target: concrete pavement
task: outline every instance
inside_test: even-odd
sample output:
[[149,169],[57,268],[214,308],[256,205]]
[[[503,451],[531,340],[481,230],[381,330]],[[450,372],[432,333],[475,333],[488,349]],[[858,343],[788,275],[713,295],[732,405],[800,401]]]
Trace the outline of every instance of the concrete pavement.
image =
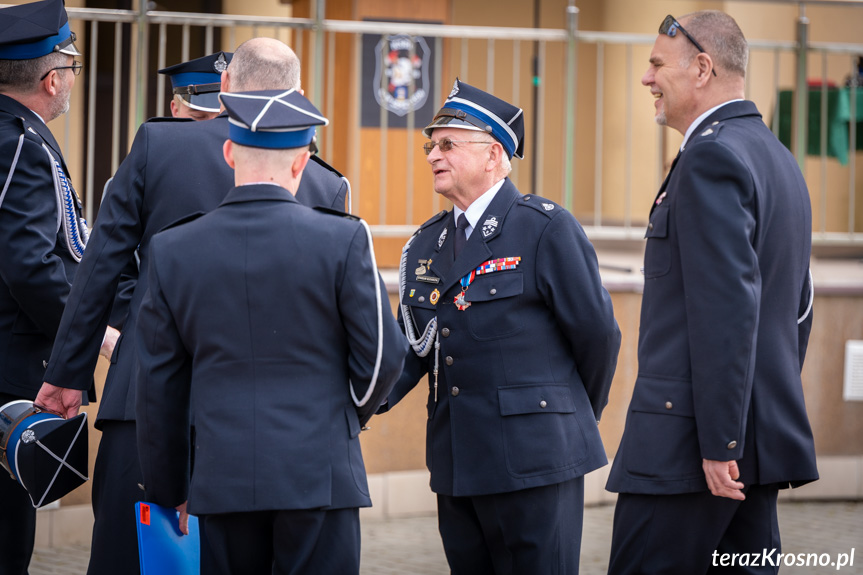
[[[863,502],[809,502],[779,501],[779,515],[784,553],[810,555],[811,562],[817,559],[827,565],[781,567],[780,573],[784,575],[818,575],[830,573],[845,575],[863,575]],[[449,573],[437,529],[436,519],[433,515],[399,519],[362,519],[362,575],[440,575]],[[586,507],[584,518],[584,533],[582,545],[581,575],[604,575],[607,567],[613,512],[613,505]],[[85,546],[51,549],[37,549],[30,567],[30,575],[85,575],[89,552]],[[853,548],[855,564],[836,568],[837,561],[848,561]]]

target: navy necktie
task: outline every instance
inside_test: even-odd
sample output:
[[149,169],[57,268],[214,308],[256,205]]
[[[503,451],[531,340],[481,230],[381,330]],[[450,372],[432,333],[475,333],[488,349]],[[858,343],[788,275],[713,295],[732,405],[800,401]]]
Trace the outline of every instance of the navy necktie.
[[469,224],[464,213],[462,213],[458,218],[454,241],[454,259],[456,259],[467,241],[466,230]]

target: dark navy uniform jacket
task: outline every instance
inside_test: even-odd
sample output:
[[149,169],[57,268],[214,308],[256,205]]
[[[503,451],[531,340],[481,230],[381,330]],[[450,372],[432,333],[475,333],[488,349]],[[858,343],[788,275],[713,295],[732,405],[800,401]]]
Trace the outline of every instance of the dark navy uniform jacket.
[[[455,232],[452,212],[442,212],[422,226],[407,252],[407,276],[401,303],[410,307],[420,334],[436,315],[440,343],[438,389],[434,391],[434,349],[424,359],[409,351],[404,372],[388,400],[389,409],[425,375],[429,374],[427,458],[433,492],[447,495],[468,496],[506,492],[557,483],[581,476],[608,462],[596,424],[608,397],[621,339],[609,295],[601,283],[594,249],[574,217],[558,205],[535,195],[522,196],[508,178],[474,229],[457,260],[453,261],[452,241]],[[459,312],[453,300],[461,291],[460,279],[484,263],[507,258],[520,258],[515,268],[477,274],[464,294],[471,307]]]
[[726,104],[705,120],[694,132],[661,188],[649,219],[644,271],[645,277],[638,351],[639,370],[623,436],[607,486],[612,492],[670,494],[707,490],[701,459],[738,460],[743,484],[800,484],[817,479],[813,439],[804,404],[800,375],[813,315],[798,323],[810,299],[808,274],[811,244],[811,216],[808,190],[795,160],[764,124],[753,102],[745,101]]
[[[360,427],[386,397],[401,371],[407,347],[387,301],[384,284],[372,265],[366,230],[355,220],[322,213],[299,204],[289,191],[277,186],[262,184],[233,188],[219,208],[195,220],[163,231],[152,240],[149,276],[150,291],[141,308],[136,334],[140,361],[137,385],[139,451],[148,499],[172,507],[188,499],[190,513],[203,514],[265,510],[362,507],[371,505],[359,441]],[[196,424],[195,469],[188,492],[190,394],[191,414]],[[376,285],[383,297],[382,330],[378,328]],[[383,343],[380,368],[372,388],[379,336]],[[351,394],[366,404],[356,408]]]
[[[11,98],[0,94],[0,392],[34,400],[42,383],[45,368],[86,238],[86,231],[81,222],[81,207],[58,144],[44,122],[29,109]],[[92,382],[92,372],[82,380],[82,388],[89,388]]]
[[[132,384],[135,355],[133,339],[137,312],[147,288],[147,272],[150,238],[164,227],[193,213],[209,211],[216,208],[234,184],[233,172],[223,159],[222,146],[228,135],[228,117],[224,114],[214,119],[196,122],[167,119],[147,122],[139,129],[130,152],[116,173],[103,200],[93,233],[91,247],[81,263],[77,282],[73,286],[44,380],[61,387],[84,389],[89,387],[119,280],[138,248],[141,264],[139,278],[131,297],[121,336],[114,349],[97,420],[134,420],[134,390]],[[297,198],[308,205],[331,207],[343,210],[347,185],[343,178],[311,161],[302,178]]]

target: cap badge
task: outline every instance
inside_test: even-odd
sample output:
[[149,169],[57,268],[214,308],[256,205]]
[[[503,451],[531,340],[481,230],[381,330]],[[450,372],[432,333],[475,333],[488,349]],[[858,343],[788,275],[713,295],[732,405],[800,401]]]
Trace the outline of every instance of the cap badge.
[[448,99],[450,99],[457,95],[459,92],[458,78],[454,82],[453,88],[448,97]]
[[444,228],[438,239],[438,249],[440,249],[445,241],[447,236],[448,229]]
[[215,72],[220,73],[224,72],[228,68],[228,64],[225,58],[224,54],[220,54],[218,58],[213,65]]
[[547,203],[542,203],[543,208],[547,211],[549,211],[553,210],[555,206],[553,204]]
[[484,238],[486,238],[493,234],[497,229],[499,222],[495,216],[490,216],[483,224],[482,229],[482,233]]

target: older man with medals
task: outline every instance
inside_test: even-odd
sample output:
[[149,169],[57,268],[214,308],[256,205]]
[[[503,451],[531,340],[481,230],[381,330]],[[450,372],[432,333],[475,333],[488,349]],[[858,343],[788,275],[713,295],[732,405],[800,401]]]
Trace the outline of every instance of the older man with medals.
[[427,464],[431,473],[431,487],[438,497],[439,527],[450,568],[454,574],[507,573],[557,574],[578,572],[583,506],[583,475],[607,463],[596,423],[607,401],[621,339],[609,295],[601,284],[595,252],[573,215],[555,203],[537,195],[522,195],[508,178],[511,156],[522,157],[524,130],[522,110],[485,92],[457,80],[451,94],[424,133],[431,140],[424,146],[433,175],[435,191],[454,203],[452,211],[441,212],[420,227],[403,250],[400,272],[400,321],[414,353],[408,353],[403,374],[388,399],[389,410],[426,375],[430,376],[427,434]]

